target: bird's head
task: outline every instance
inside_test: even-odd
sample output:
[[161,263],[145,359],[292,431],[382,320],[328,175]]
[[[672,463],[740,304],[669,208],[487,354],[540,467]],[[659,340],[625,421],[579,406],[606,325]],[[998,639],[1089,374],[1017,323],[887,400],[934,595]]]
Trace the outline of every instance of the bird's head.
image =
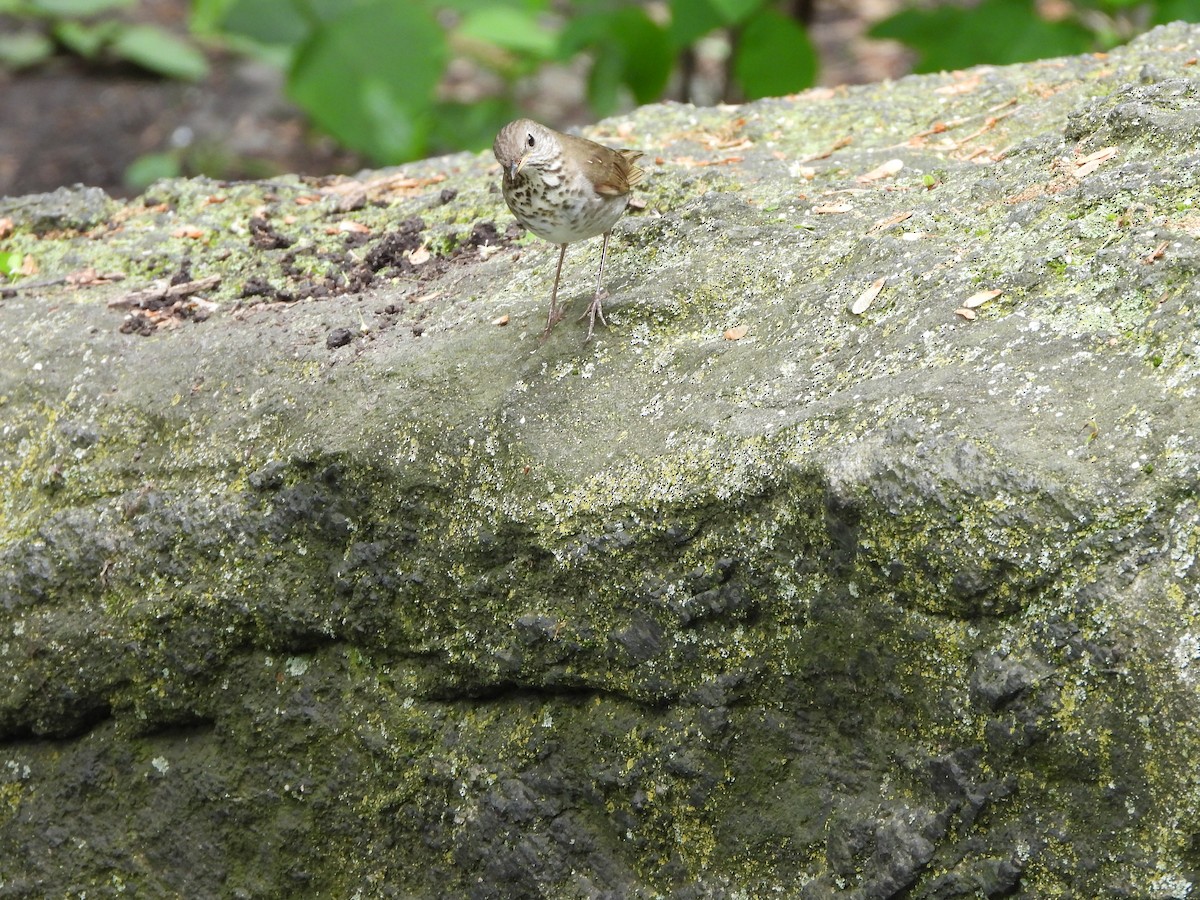
[[493,145],[493,153],[510,180],[514,180],[527,168],[539,168],[551,162],[559,153],[558,143],[552,131],[529,119],[518,119],[503,127],[497,135]]

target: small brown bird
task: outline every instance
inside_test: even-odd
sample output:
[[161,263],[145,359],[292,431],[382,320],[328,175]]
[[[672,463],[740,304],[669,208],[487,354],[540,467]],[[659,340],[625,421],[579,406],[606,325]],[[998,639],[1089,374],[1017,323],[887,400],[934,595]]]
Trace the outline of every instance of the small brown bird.
[[494,141],[493,152],[503,168],[503,196],[517,221],[534,234],[560,247],[545,337],[563,315],[557,304],[557,292],[567,244],[603,234],[604,238],[595,296],[586,313],[590,318],[586,341],[591,339],[597,316],[603,322],[601,280],[610,232],[627,206],[630,189],[642,179],[644,172],[634,162],[644,154],[628,149],[615,150],[592,141],[558,132],[527,119],[515,120],[502,128]]

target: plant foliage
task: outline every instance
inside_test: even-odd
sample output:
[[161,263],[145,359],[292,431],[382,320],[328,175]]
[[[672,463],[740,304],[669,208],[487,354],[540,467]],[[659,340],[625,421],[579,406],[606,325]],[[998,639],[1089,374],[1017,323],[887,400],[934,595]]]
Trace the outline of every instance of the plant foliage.
[[970,6],[950,2],[915,4],[876,24],[870,31],[872,37],[897,39],[917,51],[916,72],[928,72],[957,69],[983,63],[1006,64],[1109,49],[1151,26],[1175,20],[1200,21],[1200,1],[1186,0],[1065,0],[1052,20],[1031,0],[987,0]]
[[[420,157],[432,151],[485,148],[500,125],[518,114],[531,77],[550,66],[569,65],[582,56],[588,60],[586,98],[593,114],[607,115],[629,100],[642,104],[661,98],[669,88],[687,100],[686,75],[698,44],[716,31],[727,36],[726,96],[749,99],[793,92],[814,83],[818,58],[803,23],[782,11],[790,6],[775,0],[663,0],[654,4],[629,0],[190,0],[193,34],[269,60],[285,70],[288,94],[317,125],[345,145],[384,165]],[[1200,0],[1060,0],[1053,20],[1035,0],[982,0],[977,3],[913,0],[905,9],[873,26],[871,35],[903,41],[918,53],[917,71],[952,69],[983,63],[1001,64],[1109,48],[1151,25],[1182,18],[1200,22]],[[18,26],[0,31],[0,67],[34,66],[62,50],[87,59],[120,59],[172,78],[199,79],[208,71],[203,55],[191,44],[153,27],[125,22],[121,16],[137,0],[0,0],[0,15]],[[465,81],[490,85],[484,96],[452,89]]]
[[46,61],[61,49],[88,60],[112,59],[129,63],[159,75],[188,80],[199,80],[207,75],[208,67],[204,55],[190,43],[157,26],[126,22],[114,14],[133,5],[134,0],[0,0],[0,14],[10,17],[16,24],[16,30],[0,35],[0,67],[15,69],[31,67]]
[[[738,95],[749,98],[798,90],[813,83],[817,58],[801,24],[777,12],[772,0],[672,0],[654,16],[647,5],[617,0],[576,0],[568,6],[548,0],[193,0],[193,29],[257,51],[279,62],[287,73],[289,95],[322,127],[344,144],[384,164],[420,157],[431,151],[487,147],[499,126],[519,114],[518,96],[527,78],[546,65],[565,65],[581,55],[588,57],[587,102],[597,116],[614,112],[625,98],[644,104],[663,97],[682,54],[715,29],[725,29],[738,42],[730,71]],[[445,95],[448,66],[463,59],[499,88],[486,98],[464,102]]]

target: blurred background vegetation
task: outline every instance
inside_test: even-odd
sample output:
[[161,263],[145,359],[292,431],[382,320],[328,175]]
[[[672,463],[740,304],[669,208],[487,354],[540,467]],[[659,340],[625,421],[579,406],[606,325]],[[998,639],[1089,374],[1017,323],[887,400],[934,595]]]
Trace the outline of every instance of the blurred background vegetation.
[[[29,170],[37,167],[26,158],[58,142],[82,142],[94,131],[100,146],[87,154],[118,153],[117,127],[141,128],[135,154],[120,164],[124,189],[137,190],[157,177],[178,174],[249,177],[285,170],[329,171],[402,162],[436,153],[486,148],[501,123],[528,114],[560,128],[664,98],[708,105],[792,93],[821,82],[864,81],[912,70],[926,72],[1108,49],[1159,23],[1180,19],[1200,20],[1200,0],[641,0],[95,0],[0,0],[0,89],[9,101],[0,125],[0,194],[47,189]],[[139,124],[125,90],[125,106],[98,115],[81,105],[58,133],[22,121],[22,113],[54,118],[44,85],[65,74],[83,92],[107,82],[113,95],[122,79],[143,91],[155,83],[175,86],[163,107],[146,100],[152,125]],[[314,159],[261,152],[230,141],[198,139],[199,115],[180,125],[170,109],[171,100],[205,110],[209,120],[233,117],[252,132],[256,114],[277,126],[257,139],[272,146],[287,140],[317,152]],[[858,71],[838,57],[845,50],[825,29],[852,27],[861,42],[894,42],[888,66]],[[201,99],[222,92],[274,91],[292,104],[292,119],[268,102],[248,109]],[[85,172],[80,178],[63,171],[61,179],[97,182]],[[84,94],[64,93],[62,103]]]

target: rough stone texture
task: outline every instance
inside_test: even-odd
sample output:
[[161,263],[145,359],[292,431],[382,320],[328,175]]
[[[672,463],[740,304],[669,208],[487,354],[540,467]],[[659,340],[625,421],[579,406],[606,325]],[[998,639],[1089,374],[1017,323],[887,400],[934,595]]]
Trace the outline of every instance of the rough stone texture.
[[[30,256],[38,268],[0,303],[0,895],[724,898],[1187,897],[1200,873],[1200,428],[1196,274],[1200,264],[1200,30],[1172,25],[1108,55],[935,76],[720,109],[646,107],[604,138],[648,151],[646,209],[621,223],[608,270],[610,326],[588,345],[571,317],[539,345],[556,250],[532,240],[516,246],[488,158],[441,158],[365,186],[170,182],[125,207],[82,194],[1,202],[5,250]],[[198,279],[223,276],[208,301],[109,307],[154,278]],[[599,254],[598,241],[570,249],[563,295],[582,309]],[[861,316],[849,307],[878,278],[884,288]],[[974,293],[992,290],[972,321],[955,311]]]

